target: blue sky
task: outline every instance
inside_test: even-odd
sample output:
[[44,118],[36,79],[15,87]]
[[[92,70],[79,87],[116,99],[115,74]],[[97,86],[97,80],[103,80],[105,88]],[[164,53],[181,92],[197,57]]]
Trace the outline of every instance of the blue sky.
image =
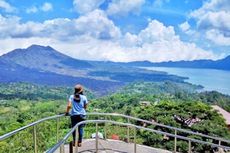
[[147,0],[58,0],[36,0],[32,1],[24,0],[0,0],[0,55],[8,52],[16,48],[25,48],[33,44],[48,45],[66,54],[79,59],[100,60],[125,61],[134,61],[147,60],[156,62],[165,61],[189,60],[200,59],[215,59],[222,58],[230,54],[230,2],[227,0]]

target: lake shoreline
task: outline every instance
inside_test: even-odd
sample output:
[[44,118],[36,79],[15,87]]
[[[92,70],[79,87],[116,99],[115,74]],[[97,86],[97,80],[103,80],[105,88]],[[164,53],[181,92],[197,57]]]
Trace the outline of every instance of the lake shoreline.
[[165,67],[138,67],[140,68],[154,71],[158,71],[165,72],[169,75],[174,75],[178,76],[183,77],[185,78],[185,82],[200,86],[204,87],[203,88],[202,90],[198,89],[198,92],[209,91],[217,91],[223,94],[225,94],[230,95],[230,87],[227,86],[230,84],[230,79],[229,81],[230,75],[230,71],[221,70],[213,69],[203,69],[189,68],[185,68]]

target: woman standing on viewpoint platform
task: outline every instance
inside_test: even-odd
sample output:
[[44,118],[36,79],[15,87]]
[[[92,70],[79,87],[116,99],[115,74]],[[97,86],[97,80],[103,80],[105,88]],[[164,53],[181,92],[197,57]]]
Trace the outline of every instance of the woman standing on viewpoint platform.
[[[79,84],[77,84],[74,88],[74,95],[71,95],[69,98],[68,105],[67,103],[66,115],[69,115],[69,110],[71,109],[70,115],[71,117],[71,126],[73,127],[78,123],[85,120],[86,116],[86,110],[88,102],[86,97],[87,96],[83,95],[83,87]],[[80,125],[78,129],[79,138],[77,143],[76,142],[75,137],[75,130],[73,133],[73,145],[75,146],[77,144],[79,148],[80,147],[81,147],[82,140],[83,136],[83,129],[84,125]]]

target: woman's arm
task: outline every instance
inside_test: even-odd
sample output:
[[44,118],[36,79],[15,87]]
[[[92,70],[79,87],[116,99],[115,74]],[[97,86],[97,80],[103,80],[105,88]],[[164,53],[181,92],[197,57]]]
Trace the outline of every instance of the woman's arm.
[[87,104],[85,104],[84,107],[84,109],[87,109]]
[[87,98],[85,98],[84,105],[84,109],[88,109],[87,108],[89,101],[88,102]]
[[70,108],[71,110],[71,101],[68,101],[66,109],[66,113],[64,114],[68,115],[69,113]]

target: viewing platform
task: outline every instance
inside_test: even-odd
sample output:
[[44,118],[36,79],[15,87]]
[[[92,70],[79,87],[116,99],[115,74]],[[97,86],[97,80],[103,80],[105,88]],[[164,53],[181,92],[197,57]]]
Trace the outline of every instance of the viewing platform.
[[[106,139],[108,140],[99,139],[98,146],[98,153],[134,153],[134,143],[128,143],[118,140]],[[85,139],[87,140],[83,140],[82,147],[79,147],[78,150],[79,153],[92,153],[96,152],[96,148],[95,139]],[[137,144],[137,152],[146,153],[170,153],[172,152],[168,151],[162,149],[158,149],[147,146]],[[66,144],[64,147],[65,153],[71,153],[70,150],[70,145]],[[61,151],[59,150],[57,150],[53,153],[61,153]],[[73,147],[73,152],[75,151],[75,147]]]

